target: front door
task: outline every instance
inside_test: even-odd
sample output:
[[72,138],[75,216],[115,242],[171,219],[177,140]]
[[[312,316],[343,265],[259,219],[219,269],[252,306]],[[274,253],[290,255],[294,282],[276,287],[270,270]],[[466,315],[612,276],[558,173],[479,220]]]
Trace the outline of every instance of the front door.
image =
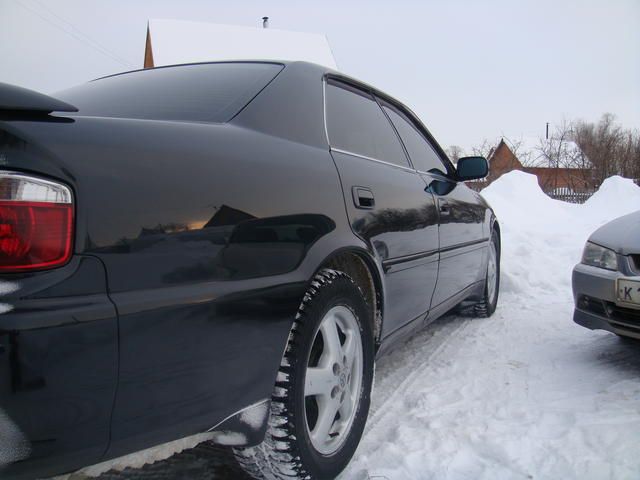
[[464,185],[453,180],[454,171],[448,160],[439,153],[432,139],[426,130],[415,117],[400,107],[382,100],[383,109],[393,124],[401,138],[413,165],[423,178],[428,191],[434,195],[438,207],[440,263],[437,284],[430,307],[433,309],[482,278],[482,265],[485,255],[479,250],[486,249],[487,242],[483,230],[487,209],[483,202],[478,201],[477,194]]
[[484,202],[478,199],[478,194],[462,183],[436,175],[425,175],[425,182],[430,185],[439,205],[440,219],[440,264],[437,287],[433,299],[432,308],[442,304],[454,295],[475,284],[484,280],[486,270],[483,266],[486,260],[489,236],[487,225],[488,209]]
[[426,192],[423,180],[410,165],[402,145],[388,118],[369,91],[330,79],[326,86],[326,112],[327,129],[333,156],[341,178],[347,210],[353,231],[369,245],[383,266],[385,289],[385,319],[382,335],[386,336],[414,319],[423,317],[428,312],[437,277],[438,261],[438,219],[434,197],[430,192]]

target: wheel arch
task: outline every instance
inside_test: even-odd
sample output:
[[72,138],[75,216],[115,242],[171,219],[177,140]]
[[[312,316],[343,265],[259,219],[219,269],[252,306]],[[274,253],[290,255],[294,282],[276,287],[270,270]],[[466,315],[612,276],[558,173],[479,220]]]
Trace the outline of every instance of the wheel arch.
[[323,260],[312,276],[311,279],[322,269],[329,268],[341,271],[349,275],[363,292],[365,299],[371,310],[372,329],[374,333],[374,339],[378,347],[382,330],[384,306],[384,294],[382,276],[375,260],[366,249],[354,247],[344,247],[333,252]]

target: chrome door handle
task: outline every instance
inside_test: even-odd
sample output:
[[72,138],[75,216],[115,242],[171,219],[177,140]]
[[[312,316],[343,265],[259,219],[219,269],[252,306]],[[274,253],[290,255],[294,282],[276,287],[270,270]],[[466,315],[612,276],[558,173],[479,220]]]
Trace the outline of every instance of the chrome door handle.
[[438,199],[438,208],[441,215],[449,215],[451,212],[451,208],[447,201],[446,200]]
[[352,189],[353,200],[356,208],[363,209],[373,209],[375,206],[375,199],[372,190],[366,187],[354,186]]

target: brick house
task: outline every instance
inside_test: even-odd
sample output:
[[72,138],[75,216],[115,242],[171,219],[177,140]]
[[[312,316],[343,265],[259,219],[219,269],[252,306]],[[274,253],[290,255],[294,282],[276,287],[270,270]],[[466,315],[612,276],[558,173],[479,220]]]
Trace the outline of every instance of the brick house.
[[591,169],[587,168],[538,167],[525,167],[520,161],[506,142],[502,138],[500,142],[491,152],[488,157],[489,167],[489,175],[481,185],[477,185],[477,187],[483,188],[497,179],[504,174],[513,170],[518,170],[535,175],[542,190],[548,192],[555,190],[565,190],[569,189],[575,192],[581,192],[592,191],[596,186]]

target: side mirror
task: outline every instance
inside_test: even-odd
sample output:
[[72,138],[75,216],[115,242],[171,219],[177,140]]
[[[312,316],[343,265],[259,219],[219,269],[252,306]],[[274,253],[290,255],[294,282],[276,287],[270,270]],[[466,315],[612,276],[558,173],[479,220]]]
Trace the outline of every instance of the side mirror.
[[457,180],[464,181],[485,178],[488,173],[488,162],[484,157],[476,156],[471,157],[464,157],[459,159],[457,163]]

